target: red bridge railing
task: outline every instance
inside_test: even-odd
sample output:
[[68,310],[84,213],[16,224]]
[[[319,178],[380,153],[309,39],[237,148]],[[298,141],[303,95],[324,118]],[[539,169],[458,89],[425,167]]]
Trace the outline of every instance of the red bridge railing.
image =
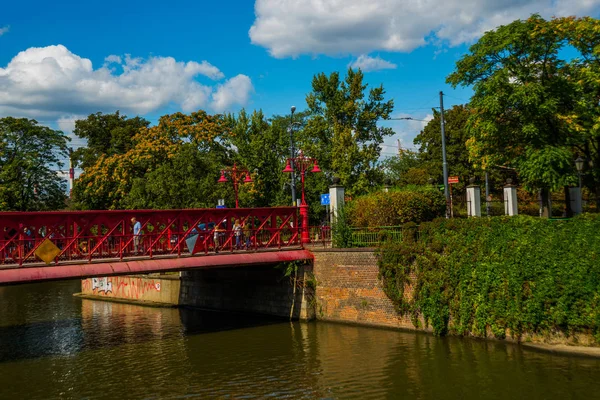
[[[25,266],[43,263],[42,258],[52,265],[110,260],[122,260],[137,257],[176,257],[235,251],[254,251],[301,246],[295,207],[277,207],[275,208],[159,210],[26,212],[0,212],[0,266]],[[132,217],[141,223],[141,235],[134,235]],[[234,221],[239,221],[241,228],[234,229]]]

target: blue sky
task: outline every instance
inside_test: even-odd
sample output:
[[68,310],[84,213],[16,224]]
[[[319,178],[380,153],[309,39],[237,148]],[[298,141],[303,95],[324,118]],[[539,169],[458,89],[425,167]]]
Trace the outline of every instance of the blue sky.
[[[149,1],[110,1],[101,2],[13,2],[3,5],[0,24],[0,115],[27,116],[69,132],[74,119],[96,111],[111,112],[118,108],[129,115],[142,115],[153,121],[164,113],[202,108],[214,112],[262,109],[268,116],[288,113],[291,105],[305,109],[305,95],[310,91],[311,77],[320,72],[345,71],[349,65],[362,65],[369,85],[383,84],[395,104],[394,115],[425,119],[431,114],[430,108],[438,105],[438,91],[446,92],[446,106],[466,102],[471,94],[469,89],[453,89],[445,84],[445,78],[453,69],[455,63],[484,31],[537,12],[547,17],[554,15],[598,15],[600,0],[577,2],[566,0],[356,0],[287,0],[163,2]],[[398,133],[387,141],[384,153],[393,153],[395,140],[399,138],[409,148],[422,122],[388,122]]]

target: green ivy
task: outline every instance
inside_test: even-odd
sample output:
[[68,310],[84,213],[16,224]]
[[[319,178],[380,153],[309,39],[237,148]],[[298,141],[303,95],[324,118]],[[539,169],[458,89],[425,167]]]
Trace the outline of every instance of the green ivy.
[[[569,221],[558,221],[524,216],[463,219],[439,219],[419,225],[418,235],[404,235],[403,242],[385,242],[380,251],[379,268],[385,292],[395,304],[399,313],[410,316],[417,327],[421,317],[437,335],[452,334],[484,337],[490,334],[502,339],[507,335],[517,338],[523,333],[549,334],[558,331],[568,335],[575,333],[591,333],[600,343],[600,216],[584,215]],[[407,286],[412,284],[412,296],[404,296]]]

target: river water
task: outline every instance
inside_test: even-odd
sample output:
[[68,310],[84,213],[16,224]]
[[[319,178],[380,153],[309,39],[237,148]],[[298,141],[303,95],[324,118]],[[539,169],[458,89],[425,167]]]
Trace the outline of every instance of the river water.
[[163,309],[80,299],[71,295],[81,289],[79,281],[0,287],[0,399],[162,399],[203,398],[334,398],[487,399],[583,399],[600,398],[600,360],[555,355],[527,350],[512,344],[456,338],[436,338],[429,335],[326,323],[294,323],[262,317],[184,309]]

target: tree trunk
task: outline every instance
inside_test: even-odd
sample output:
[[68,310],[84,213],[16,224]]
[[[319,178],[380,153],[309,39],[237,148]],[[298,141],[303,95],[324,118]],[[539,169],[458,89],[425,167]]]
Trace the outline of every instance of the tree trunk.
[[569,218],[573,217],[573,213],[571,205],[570,190],[569,186],[564,186],[565,209],[565,217]]
[[541,189],[540,190],[540,216],[543,217],[547,218],[551,217],[550,201],[549,190],[548,188],[543,188]]

